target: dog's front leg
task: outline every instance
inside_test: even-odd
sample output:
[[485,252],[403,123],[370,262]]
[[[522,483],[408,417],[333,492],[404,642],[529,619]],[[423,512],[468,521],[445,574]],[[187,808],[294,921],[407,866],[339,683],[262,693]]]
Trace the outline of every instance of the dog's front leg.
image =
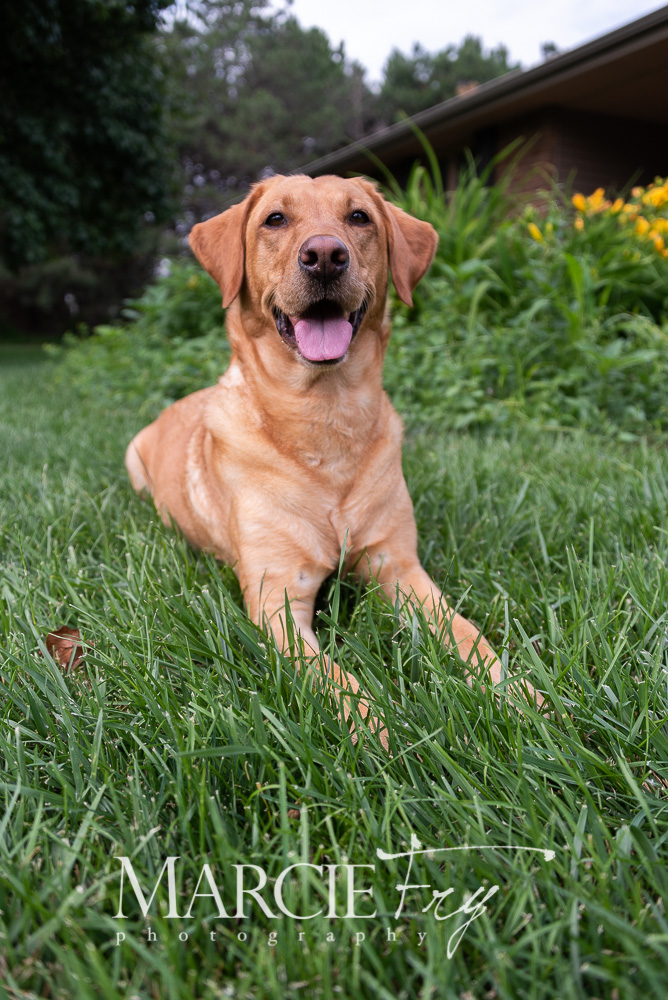
[[[365,561],[369,579],[377,579],[387,597],[394,602],[398,593],[405,603],[415,609],[419,608],[431,625],[432,629],[440,633],[445,630],[444,641],[450,648],[454,648],[464,663],[496,685],[502,681],[502,669],[500,661],[489,643],[475,625],[451,608],[441,591],[417,560],[405,562],[393,559],[388,551],[368,553]],[[525,697],[523,689],[531,700],[535,699],[539,706],[544,699],[528,683],[522,682],[523,687],[515,681],[509,688],[515,696]],[[467,677],[470,684],[470,673]]]
[[[342,700],[343,717],[347,721],[351,715],[354,700],[358,713],[379,736],[384,747],[388,749],[387,733],[366,699],[358,697],[359,683],[352,674],[344,670],[329,657],[322,655],[317,637],[312,627],[315,598],[318,590],[327,573],[320,575],[311,570],[303,569],[292,574],[290,579],[270,576],[265,572],[260,579],[239,573],[249,616],[266,631],[272,634],[280,649],[291,656],[302,652],[312,670],[331,684],[336,692],[349,692],[353,698],[344,693]],[[358,740],[352,723],[353,739]],[[289,606],[289,616],[285,613]]]
[[381,570],[379,580],[384,592],[390,599],[395,600],[398,590],[401,596],[414,608],[419,608],[427,620],[446,628],[445,641],[456,650],[461,659],[466,663],[479,667],[487,673],[495,685],[501,680],[501,665],[493,649],[479,630],[469,621],[450,607],[441,591],[418,562],[414,566],[402,570],[399,575],[391,571],[386,574]]

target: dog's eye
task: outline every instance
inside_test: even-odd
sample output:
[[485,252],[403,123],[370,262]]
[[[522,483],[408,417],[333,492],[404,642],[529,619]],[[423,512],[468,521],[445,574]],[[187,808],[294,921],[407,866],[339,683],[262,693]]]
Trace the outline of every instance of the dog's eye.
[[349,222],[355,225],[365,225],[371,221],[367,213],[362,210],[356,210],[351,213],[349,218]]
[[264,225],[271,227],[278,227],[284,225],[287,221],[282,213],[278,212],[274,212],[269,215],[265,221]]

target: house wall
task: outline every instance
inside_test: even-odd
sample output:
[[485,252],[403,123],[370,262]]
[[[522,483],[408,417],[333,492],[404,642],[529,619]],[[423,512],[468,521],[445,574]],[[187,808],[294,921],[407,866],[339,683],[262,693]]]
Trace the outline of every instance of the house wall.
[[560,109],[556,117],[559,142],[557,161],[560,182],[564,182],[572,171],[576,171],[576,187],[585,193],[595,190],[599,185],[618,192],[632,183],[646,184],[658,176],[668,176],[668,130],[661,125],[625,118]]
[[560,143],[559,129],[553,109],[541,109],[540,111],[504,123],[497,127],[496,153],[500,154],[513,142],[519,139],[527,148],[514,169],[512,165],[520,153],[521,147],[508,158],[498,165],[494,173],[495,180],[499,180],[508,168],[513,169],[512,193],[531,195],[548,188],[559,179]]
[[[538,192],[548,189],[555,183],[564,188],[589,194],[601,186],[614,193],[633,183],[646,184],[657,176],[668,177],[668,128],[660,124],[556,106],[547,106],[471,132],[460,131],[455,142],[439,136],[429,136],[440,165],[446,190],[456,187],[459,172],[466,163],[466,149],[471,150],[480,170],[517,139],[525,140],[526,150],[514,169],[511,191],[537,201]],[[404,186],[416,159],[426,160],[417,151],[408,155],[385,155],[385,162],[400,185]],[[383,182],[386,178],[376,164],[368,161],[361,169]],[[495,169],[493,176],[497,181],[517,156],[516,151]]]
[[[521,136],[532,143],[520,163],[512,189],[517,192],[531,194],[548,187],[550,178],[566,187],[571,179],[574,189],[587,194],[601,186],[614,192],[620,191],[631,183],[646,184],[657,176],[668,176],[668,130],[660,126],[623,118],[557,107],[544,109],[532,115],[512,120],[497,128],[497,152],[501,151],[514,139]],[[505,168],[501,165],[496,172],[497,179]]]

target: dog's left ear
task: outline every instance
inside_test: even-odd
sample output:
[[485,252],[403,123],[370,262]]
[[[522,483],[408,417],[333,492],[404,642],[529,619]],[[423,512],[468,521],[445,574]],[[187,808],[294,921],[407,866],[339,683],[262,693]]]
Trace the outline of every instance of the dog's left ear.
[[218,284],[221,290],[223,308],[227,308],[239,293],[244,278],[246,230],[249,214],[261,192],[260,185],[256,185],[247,197],[221,214],[194,226],[189,235],[189,244],[198,260]]
[[391,203],[385,202],[385,208],[388,225],[387,230],[390,272],[399,298],[407,305],[412,305],[412,292],[427,271],[433,259],[438,242],[438,235],[435,230],[429,223],[418,220]]

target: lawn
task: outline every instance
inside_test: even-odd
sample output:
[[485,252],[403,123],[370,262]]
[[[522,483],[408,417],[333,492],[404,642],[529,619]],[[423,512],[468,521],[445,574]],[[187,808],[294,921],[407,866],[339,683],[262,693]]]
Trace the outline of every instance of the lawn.
[[[664,914],[668,820],[667,642],[668,462],[665,437],[621,443],[589,434],[517,426],[505,433],[410,431],[404,464],[416,510],[424,565],[495,643],[512,670],[523,670],[547,696],[541,714],[465,683],[463,665],[440,647],[421,620],[401,621],[378,595],[336,578],[324,587],[319,607],[319,636],[382,706],[394,752],[389,759],[370,734],[353,743],[332,702],[246,620],[233,572],[188,549],[130,489],[121,459],[127,442],[144,421],[130,406],[81,397],[53,379],[53,364],[35,355],[0,351],[0,610],[1,662],[0,979],[9,997],[274,998],[624,998],[668,995],[668,927]],[[54,662],[44,647],[47,632],[65,625],[81,629],[86,658],[71,672]],[[147,916],[129,882],[132,870],[146,896]]]

